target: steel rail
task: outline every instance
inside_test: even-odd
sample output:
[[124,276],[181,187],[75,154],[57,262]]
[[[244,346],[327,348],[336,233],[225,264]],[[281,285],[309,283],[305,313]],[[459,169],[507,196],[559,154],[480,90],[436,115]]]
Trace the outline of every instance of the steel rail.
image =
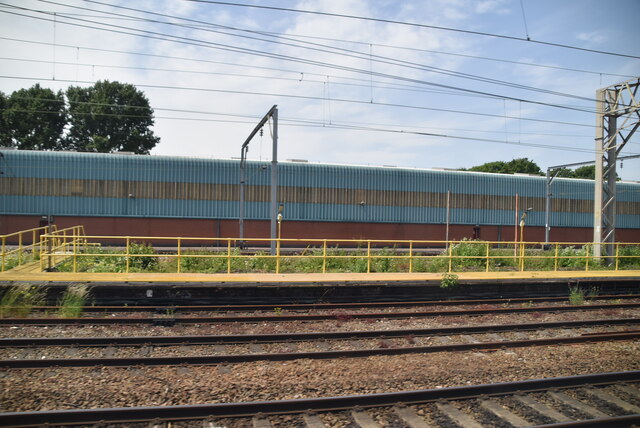
[[[559,388],[573,388],[589,386],[608,385],[623,382],[640,382],[640,371],[628,371],[530,380],[469,386],[360,395],[354,395],[304,399],[187,405],[82,409],[0,413],[0,426],[27,427],[31,426],[109,423],[129,423],[145,421],[160,420],[173,421],[177,420],[204,419],[211,417],[247,417],[261,413],[266,415],[295,414],[311,411],[337,411],[351,409],[355,407],[368,408],[394,405],[398,403],[411,404],[434,402],[441,400],[456,400],[477,398],[483,396],[502,396],[517,393],[528,393]],[[640,415],[631,415],[623,419],[626,424],[640,421]],[[613,423],[620,418],[608,418]],[[611,424],[602,426],[617,426]]]
[[[283,310],[313,310],[346,309],[392,307],[433,306],[460,306],[473,305],[530,303],[545,302],[566,302],[568,297],[555,297],[520,298],[463,300],[432,300],[410,301],[373,302],[351,303],[322,303],[300,304],[283,304],[229,305],[180,305],[150,306],[146,305],[136,306],[113,305],[107,306],[86,306],[82,307],[82,312],[160,312],[169,310],[176,312],[202,312],[206,311],[215,312],[242,311],[272,311],[276,308]],[[624,294],[620,295],[610,295],[588,296],[583,297],[588,301],[595,300],[640,299],[640,294]],[[31,310],[54,312],[61,308],[58,306],[34,306]]]
[[241,316],[195,317],[127,317],[81,318],[0,318],[0,325],[61,325],[84,324],[96,325],[101,324],[145,324],[152,323],[168,325],[179,324],[219,323],[240,322],[266,322],[346,320],[358,319],[413,318],[423,317],[446,316],[491,315],[518,313],[545,312],[585,311],[605,309],[615,309],[640,308],[640,303],[618,303],[614,304],[579,305],[484,309],[452,310],[401,312],[351,313],[319,314],[273,315]]
[[236,363],[262,361],[287,361],[299,359],[325,359],[352,358],[372,356],[399,355],[421,353],[450,352],[476,350],[494,350],[506,348],[558,345],[640,339],[640,332],[620,332],[596,334],[583,336],[507,341],[487,342],[411,347],[385,348],[358,350],[350,350],[290,353],[269,353],[187,356],[111,358],[76,358],[54,359],[20,359],[0,360],[0,368],[22,369],[27,368],[76,367],[106,366],[119,367],[126,367],[142,365],[206,365],[226,363]]
[[[258,343],[291,342],[318,340],[353,339],[362,338],[392,338],[412,336],[456,335],[460,334],[524,331],[559,328],[568,328],[640,324],[640,318],[620,318],[618,319],[606,319],[513,324],[473,325],[457,327],[446,327],[415,329],[352,331],[288,333],[223,335],[159,336],[78,337],[28,338],[19,337],[13,338],[0,338],[0,348],[35,346],[68,346],[155,345],[176,345]],[[590,335],[599,333],[586,333]]]

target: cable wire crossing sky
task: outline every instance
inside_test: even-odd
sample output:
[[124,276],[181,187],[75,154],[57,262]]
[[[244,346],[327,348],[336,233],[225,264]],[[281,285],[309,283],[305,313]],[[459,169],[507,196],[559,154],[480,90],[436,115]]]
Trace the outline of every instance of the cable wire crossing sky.
[[[147,95],[155,112],[154,133],[161,138],[151,155],[190,156],[214,158],[238,157],[244,139],[273,104],[279,106],[279,159],[305,159],[312,162],[421,168],[467,168],[489,162],[528,157],[545,170],[548,166],[595,161],[596,90],[640,76],[640,31],[635,21],[640,14],[640,2],[633,0],[566,0],[561,2],[544,0],[409,0],[397,2],[383,0],[225,1],[189,0],[146,1],[38,0],[0,0],[0,89],[5,95],[36,84],[63,92],[70,86],[90,86],[101,79],[133,84]],[[256,137],[248,153],[249,160],[271,160],[268,127],[263,137]],[[617,172],[622,179],[640,181],[640,158],[626,159]],[[634,134],[619,156],[640,155],[640,141]],[[613,13],[616,19],[603,19]]]

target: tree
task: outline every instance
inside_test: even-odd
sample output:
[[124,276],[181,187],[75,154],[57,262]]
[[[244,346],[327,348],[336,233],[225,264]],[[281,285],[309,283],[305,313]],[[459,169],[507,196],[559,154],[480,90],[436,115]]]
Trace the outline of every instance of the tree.
[[11,140],[10,136],[9,129],[4,118],[4,112],[6,108],[7,102],[7,98],[5,94],[0,91],[0,147],[11,147]]
[[98,81],[95,85],[86,88],[70,86],[67,91],[69,106],[70,127],[67,139],[70,148],[80,151],[107,152],[128,151],[140,154],[147,154],[159,141],[151,129],[154,123],[153,112],[148,100],[143,92],[136,89],[133,85],[116,82],[105,81]]
[[573,178],[576,176],[575,175],[574,171],[569,168],[563,167],[562,168],[558,168],[551,170],[551,176],[562,177],[569,178]]
[[469,171],[485,172],[507,174],[521,173],[528,174],[543,175],[543,174],[539,166],[535,163],[527,158],[520,158],[507,162],[497,161],[488,163],[470,168]]
[[2,120],[0,124],[2,135],[0,139],[3,145],[8,145],[19,149],[42,150],[51,150],[61,148],[62,136],[67,120],[66,110],[63,92],[59,91],[55,94],[51,89],[43,88],[36,84],[30,88],[15,91],[2,102],[6,105],[2,106]]
[[574,178],[579,178],[595,180],[595,165],[591,165],[587,166],[583,166],[575,169],[574,174]]

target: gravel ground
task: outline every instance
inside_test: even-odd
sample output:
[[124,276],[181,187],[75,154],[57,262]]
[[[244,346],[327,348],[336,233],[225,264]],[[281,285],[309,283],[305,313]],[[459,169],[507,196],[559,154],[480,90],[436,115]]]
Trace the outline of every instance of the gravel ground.
[[82,407],[110,407],[191,404],[216,402],[288,399],[349,394],[360,394],[455,386],[603,372],[640,369],[640,342],[623,342],[501,350],[489,352],[470,352],[422,354],[331,360],[299,360],[284,362],[262,362],[207,366],[173,367],[99,368],[70,368],[19,370],[4,370],[0,372],[0,411],[67,409]]

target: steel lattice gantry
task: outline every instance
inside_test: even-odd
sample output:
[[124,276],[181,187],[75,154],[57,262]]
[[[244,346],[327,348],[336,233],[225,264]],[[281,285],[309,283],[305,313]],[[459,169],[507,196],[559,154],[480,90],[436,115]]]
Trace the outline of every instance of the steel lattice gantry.
[[640,83],[640,77],[617,84],[596,91],[597,110],[595,147],[596,153],[595,168],[594,219],[594,256],[599,257],[604,254],[609,257],[613,257],[615,239],[616,205],[616,162],[621,151],[640,125],[640,108],[638,94]]

